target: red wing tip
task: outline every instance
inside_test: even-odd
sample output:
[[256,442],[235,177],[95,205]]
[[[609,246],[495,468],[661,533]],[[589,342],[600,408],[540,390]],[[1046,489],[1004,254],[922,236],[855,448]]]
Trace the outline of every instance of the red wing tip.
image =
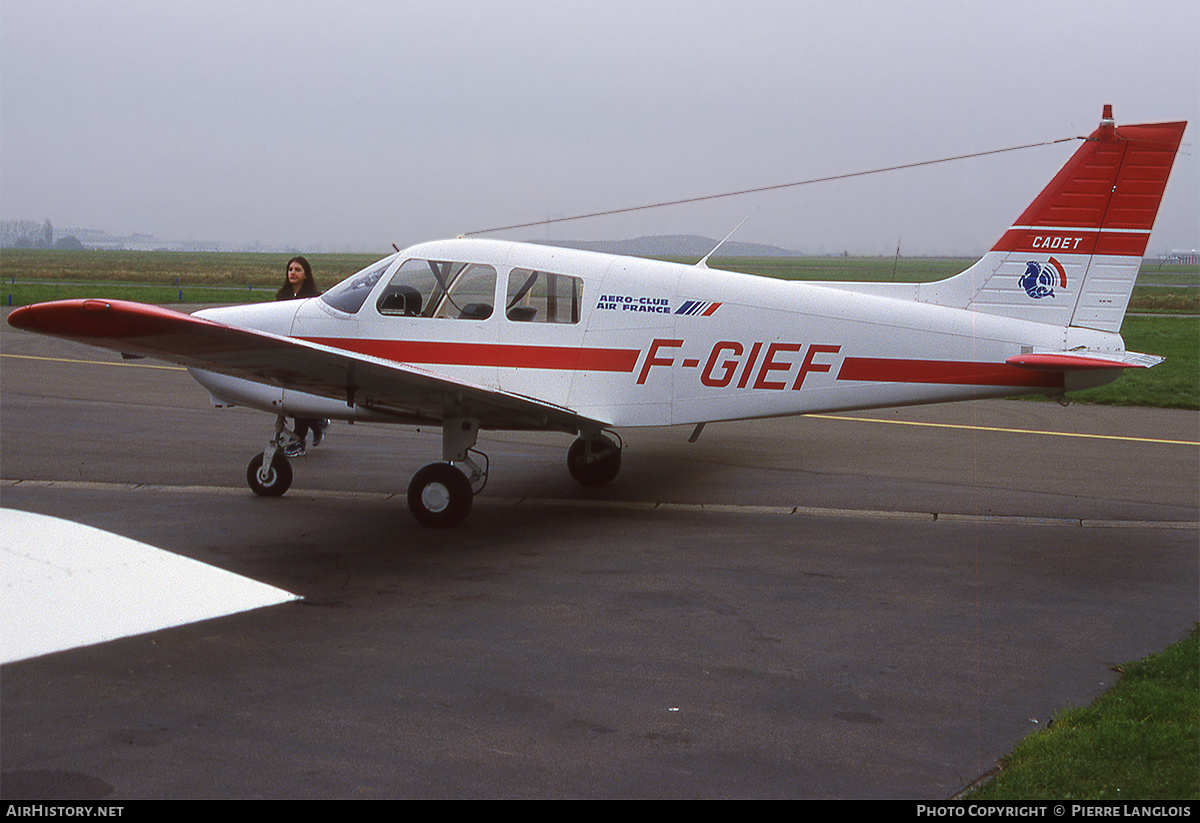
[[91,298],[44,302],[14,309],[8,317],[8,325],[21,330],[59,336],[107,337],[134,334],[182,320],[194,322],[207,322],[175,310],[131,301]]

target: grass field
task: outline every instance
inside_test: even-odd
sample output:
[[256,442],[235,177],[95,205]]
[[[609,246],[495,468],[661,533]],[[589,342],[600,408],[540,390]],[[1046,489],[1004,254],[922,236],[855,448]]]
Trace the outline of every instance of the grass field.
[[[0,250],[0,301],[13,306],[59,299],[101,296],[156,304],[187,303],[244,303],[270,300],[283,281],[283,269],[290,254],[18,250]],[[1200,408],[1200,266],[1150,262],[1144,263],[1130,305],[1130,312],[1187,317],[1128,317],[1122,330],[1128,349],[1167,356],[1167,362],[1148,371],[1128,373],[1110,385],[1070,395],[1073,401],[1117,405],[1145,405],[1190,409]],[[797,257],[793,258],[720,258],[710,261],[711,267],[785,279],[812,280],[923,282],[953,276],[975,261],[963,258],[909,258]],[[326,289],[383,256],[372,254],[308,254],[319,288]]]
[[1080,799],[1116,801],[1163,800],[1195,800],[1200,797],[1200,647],[1196,628],[1186,638],[1159,654],[1122,666],[1120,682],[1089,706],[1059,712],[1047,728],[1024,739],[1005,760],[998,775],[965,795],[964,800],[1019,801]]
[[[103,296],[159,304],[180,303],[243,303],[270,300],[281,285],[288,254],[110,251],[5,250],[0,251],[0,293],[5,304],[15,306],[50,300],[90,296]],[[383,255],[308,254],[319,288],[326,289]]]
[[1068,397],[1073,402],[1106,405],[1133,405],[1196,410],[1200,408],[1200,319],[1193,317],[1166,317],[1126,316],[1121,331],[1128,350],[1165,356],[1167,360],[1151,369],[1130,369],[1114,382],[1096,388],[1071,393]]

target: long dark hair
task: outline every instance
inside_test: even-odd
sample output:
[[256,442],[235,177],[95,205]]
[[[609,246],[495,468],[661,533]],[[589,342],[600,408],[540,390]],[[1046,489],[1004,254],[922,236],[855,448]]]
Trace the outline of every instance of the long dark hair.
[[[275,296],[277,300],[318,296],[321,292],[316,286],[310,263],[304,256],[295,256],[288,260],[285,266],[285,272],[283,284]],[[298,292],[293,293],[293,288],[287,277],[287,271],[293,263],[299,263],[305,274],[305,280]]]

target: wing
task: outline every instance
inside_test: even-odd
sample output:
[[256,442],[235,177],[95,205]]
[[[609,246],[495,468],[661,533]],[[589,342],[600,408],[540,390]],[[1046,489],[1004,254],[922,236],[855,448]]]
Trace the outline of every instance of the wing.
[[63,519],[6,508],[0,510],[0,574],[5,592],[5,629],[0,634],[0,664],[299,599],[296,595],[113,533]]
[[298,390],[389,413],[406,420],[440,421],[450,416],[480,419],[480,427],[499,429],[552,429],[570,432],[607,427],[606,423],[543,401],[470,383],[425,369],[291,338],[219,323],[161,307],[116,300],[85,299],[44,303],[13,310],[8,323],[17,328],[137,355],[148,356],[217,373]]

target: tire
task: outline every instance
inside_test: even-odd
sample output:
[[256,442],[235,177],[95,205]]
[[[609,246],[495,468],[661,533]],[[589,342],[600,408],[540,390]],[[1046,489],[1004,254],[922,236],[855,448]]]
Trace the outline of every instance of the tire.
[[249,462],[246,475],[248,485],[256,495],[266,497],[280,497],[289,489],[293,479],[293,473],[289,462],[282,454],[276,453],[272,461],[269,473],[265,482],[259,479],[259,471],[263,463],[263,454],[259,453]]
[[436,463],[425,466],[415,474],[408,488],[408,499],[410,511],[419,522],[429,527],[450,527],[460,524],[470,511],[473,499],[471,484],[466,475],[449,463]]
[[576,481],[585,486],[602,486],[612,481],[619,472],[621,460],[621,449],[609,438],[602,436],[593,441],[590,455],[587,442],[582,438],[577,439],[569,449],[567,459],[568,471]]

